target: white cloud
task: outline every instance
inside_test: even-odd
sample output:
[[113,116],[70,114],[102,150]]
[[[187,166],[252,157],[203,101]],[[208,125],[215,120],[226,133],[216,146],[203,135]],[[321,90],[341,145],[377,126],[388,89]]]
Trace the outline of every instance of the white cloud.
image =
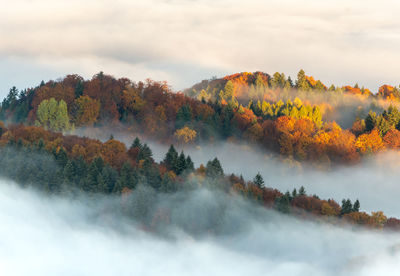
[[[143,76],[169,81],[176,88],[182,88],[202,79],[217,74],[221,75],[229,72],[263,70],[272,73],[279,70],[293,76],[301,68],[328,83],[344,84],[357,82],[374,89],[386,82],[398,85],[397,65],[400,59],[399,49],[400,43],[400,24],[397,18],[400,6],[396,0],[374,1],[370,0],[340,1],[295,0],[269,1],[254,0],[246,1],[229,0],[213,1],[204,0],[194,1],[164,1],[160,0],[138,1],[50,1],[44,0],[30,1],[19,0],[7,3],[0,13],[0,58],[18,58],[29,67],[41,68],[44,59],[46,64],[41,79],[52,78],[46,71],[60,71],[64,74],[77,72],[88,78],[100,70],[119,76],[123,75],[137,80]],[[17,86],[25,85],[24,79],[29,72],[20,67],[21,74],[15,81]],[[0,80],[2,91],[10,86],[8,79],[11,74],[3,74]],[[18,63],[11,63],[11,68]]]

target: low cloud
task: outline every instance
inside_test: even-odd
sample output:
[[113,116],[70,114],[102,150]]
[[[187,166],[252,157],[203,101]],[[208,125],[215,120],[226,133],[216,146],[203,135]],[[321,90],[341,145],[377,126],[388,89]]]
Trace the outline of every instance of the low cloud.
[[[44,0],[36,1],[16,0],[1,11],[0,24],[0,36],[4,38],[0,46],[0,59],[8,62],[8,67],[17,67],[19,61],[26,65],[18,68],[21,76],[14,79],[14,84],[7,81],[13,74],[3,75],[1,80],[3,93],[13,84],[21,88],[34,85],[42,79],[54,78],[54,74],[46,72],[54,70],[61,74],[78,73],[88,78],[100,70],[119,76],[127,76],[137,81],[149,77],[160,80],[167,80],[177,89],[185,88],[202,79],[233,72],[260,70],[270,72],[280,71],[293,76],[302,68],[329,84],[333,82],[340,85],[357,82],[375,90],[384,82],[397,84],[396,63],[400,58],[397,50],[400,46],[399,25],[397,16],[400,6],[395,0],[375,1],[296,1],[292,0],[276,1],[253,0],[246,2],[233,0],[211,1],[173,1],[153,0],[144,2],[120,1],[52,1]],[[38,68],[42,72],[35,83],[24,81],[29,70],[25,70],[24,66]]]
[[[189,193],[158,197],[156,202],[147,203],[153,211],[161,207],[171,210],[170,224],[160,224],[161,232],[170,232],[168,236],[143,231],[138,222],[117,214],[113,199],[94,199],[68,200],[55,197],[46,197],[28,189],[21,189],[9,181],[0,180],[0,217],[3,226],[0,230],[0,272],[5,275],[158,275],[260,275],[375,275],[400,270],[398,246],[400,239],[398,234],[382,233],[303,221],[252,205],[248,202],[209,190],[196,190]],[[190,230],[191,223],[213,226],[217,217],[220,221],[219,233],[209,233],[200,227],[195,228],[203,232],[199,237]],[[143,188],[139,187],[135,194],[143,194]]]

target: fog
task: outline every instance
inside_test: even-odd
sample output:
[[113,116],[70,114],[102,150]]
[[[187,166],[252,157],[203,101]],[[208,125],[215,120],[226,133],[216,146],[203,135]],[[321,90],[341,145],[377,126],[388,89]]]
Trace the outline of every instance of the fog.
[[[400,242],[400,235],[339,227],[327,224],[302,221],[253,205],[238,198],[206,190],[196,190],[188,193],[166,196],[158,195],[157,202],[151,202],[152,213],[161,207],[171,210],[170,225],[161,222],[156,232],[143,231],[139,223],[118,213],[117,208],[106,208],[118,205],[113,198],[104,199],[82,198],[78,200],[69,200],[56,197],[46,197],[28,189],[23,190],[8,180],[0,180],[0,219],[2,223],[0,230],[0,274],[5,275],[175,275],[380,275],[400,269],[400,256],[396,247]],[[196,235],[189,230],[193,222],[204,235]],[[220,220],[217,232],[205,231],[215,225],[216,217]]]
[[[400,153],[393,151],[389,151],[366,158],[356,165],[346,165],[326,167],[321,164],[321,167],[312,166],[289,159],[284,159],[255,145],[231,142],[217,142],[213,144],[205,144],[193,147],[175,145],[176,149],[190,155],[196,167],[206,163],[215,157],[219,159],[226,174],[242,175],[247,180],[252,180],[258,172],[263,176],[267,187],[275,188],[283,192],[304,186],[309,195],[317,194],[321,199],[334,199],[341,204],[341,199],[348,198],[354,201],[359,198],[361,204],[361,210],[369,212],[381,210],[388,216],[400,217],[400,205],[396,203],[400,197],[400,189],[399,185],[400,173],[398,169],[400,162]],[[129,147],[137,135],[142,138],[140,134],[118,132],[118,130],[110,130],[89,129],[85,130],[78,130],[77,134],[99,139],[103,141],[108,140],[111,132],[117,140],[123,141]],[[143,138],[142,141],[147,143],[152,150],[154,159],[158,162],[163,160],[170,145],[162,144],[148,138]]]
[[324,199],[332,198],[340,203],[343,198],[350,198],[353,202],[358,198],[361,203],[361,209],[368,212],[380,210],[389,216],[400,217],[400,207],[398,203],[400,196],[400,188],[399,184],[400,174],[398,167],[400,163],[400,154],[395,152],[386,152],[363,160],[360,164],[327,168],[320,168],[299,163],[292,160],[283,160],[275,155],[266,153],[265,150],[252,146],[230,143],[222,143],[212,146],[205,146],[195,149],[186,149],[185,152],[189,154],[195,162],[195,165],[205,164],[210,158],[218,157],[226,174],[234,173],[238,175],[242,174],[246,180],[252,180],[256,174],[260,171],[268,187],[276,188],[283,192],[304,186],[308,194],[315,194]]

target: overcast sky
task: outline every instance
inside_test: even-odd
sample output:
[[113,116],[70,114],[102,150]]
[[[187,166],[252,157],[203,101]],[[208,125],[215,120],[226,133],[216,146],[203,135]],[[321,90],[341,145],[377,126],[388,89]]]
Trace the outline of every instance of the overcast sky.
[[300,68],[327,84],[334,83],[340,85],[358,83],[375,90],[384,83],[400,85],[398,66],[400,59],[400,22],[398,18],[400,3],[395,0],[278,0],[148,0],[144,1],[134,0],[16,0],[10,1],[0,0],[3,4],[0,10],[0,96],[4,96],[12,85],[22,88],[36,85],[42,80],[56,79],[70,73],[78,73],[88,79],[100,70],[118,77],[128,77],[136,81],[148,78],[168,81],[175,90],[187,87],[203,79],[237,72],[261,70],[270,73],[278,71],[295,77]]

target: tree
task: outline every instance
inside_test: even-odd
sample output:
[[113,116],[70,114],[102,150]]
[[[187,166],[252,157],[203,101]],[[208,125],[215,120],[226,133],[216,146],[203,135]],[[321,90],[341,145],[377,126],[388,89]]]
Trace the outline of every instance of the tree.
[[168,170],[172,170],[174,168],[178,158],[178,154],[173,145],[171,145],[163,161],[163,162]]
[[75,170],[72,162],[69,160],[65,166],[63,172],[64,180],[71,183],[73,182],[75,174]]
[[292,192],[292,197],[294,198],[298,196],[296,188],[294,188]]
[[265,187],[263,178],[259,172],[258,172],[256,176],[254,177],[253,181],[256,186],[261,189],[264,189]]
[[190,156],[188,155],[186,159],[186,169],[189,173],[190,172],[194,171],[194,164]]
[[299,195],[301,196],[305,196],[306,194],[306,193],[305,189],[302,185],[299,190]]
[[98,188],[96,189],[100,192],[107,194],[111,193],[113,190],[118,178],[118,172],[106,163],[102,170],[101,174],[98,179],[97,182]]
[[222,177],[224,173],[221,165],[218,159],[216,158],[215,157],[212,161],[208,161],[206,167],[206,175],[212,178]]
[[76,126],[90,126],[94,124],[96,122],[99,115],[100,107],[100,102],[99,100],[95,100],[85,95],[86,96],[81,96],[77,99],[75,100],[71,109],[71,113],[73,117],[73,120]]
[[171,179],[170,175],[167,173],[166,172],[162,178],[161,184],[160,191],[167,193],[169,193],[176,192],[178,187],[177,186],[175,181]]
[[119,193],[126,187],[130,189],[134,189],[137,183],[137,179],[136,179],[132,168],[128,162],[125,162],[122,167],[120,173],[120,174],[113,190],[113,192],[118,193]]
[[39,104],[37,112],[37,118],[36,125],[42,126],[46,129],[49,129],[55,131],[67,131],[71,129],[70,121],[68,115],[67,105],[66,105],[65,101],[61,100],[58,103],[53,97],[49,100],[44,100]]
[[137,159],[140,161],[141,160],[147,160],[151,162],[152,162],[152,157],[153,155],[151,150],[148,146],[147,144],[143,144],[141,148],[140,149]]
[[370,133],[363,134],[358,137],[355,143],[356,148],[362,153],[374,153],[384,148],[384,144],[382,139],[377,129],[373,129]]
[[350,199],[345,200],[344,198],[342,201],[341,211],[341,215],[348,214],[352,212],[353,210],[353,206]]
[[195,140],[197,133],[196,131],[186,126],[182,128],[175,131],[174,135],[178,140],[178,141],[182,142],[186,144]]
[[180,129],[182,128],[191,122],[192,118],[192,111],[190,106],[188,105],[183,105],[178,111],[176,117],[175,125],[176,129]]
[[140,148],[138,149],[142,148],[142,145],[140,139],[137,137],[136,137],[133,142],[130,148],[132,149],[133,148]]
[[310,90],[310,87],[306,77],[305,73],[303,69],[301,69],[298,74],[297,76],[297,80],[296,87],[297,89],[302,91],[306,91]]
[[360,208],[360,203],[358,199],[357,199],[354,204],[353,207],[353,212],[359,212]]
[[186,168],[186,158],[183,152],[184,151],[182,151],[175,163],[175,168],[174,170],[177,175],[178,175],[182,174],[183,170],[184,172]]
[[371,111],[370,110],[366,118],[365,119],[365,130],[368,132],[372,130],[376,126],[377,120],[377,116],[375,112]]
[[225,100],[229,100],[234,97],[234,84],[229,79],[226,84],[224,88],[224,96]]
[[289,195],[283,195],[281,196],[276,198],[275,201],[275,208],[279,211],[283,213],[284,213],[288,214],[290,211],[290,200],[288,196]]

